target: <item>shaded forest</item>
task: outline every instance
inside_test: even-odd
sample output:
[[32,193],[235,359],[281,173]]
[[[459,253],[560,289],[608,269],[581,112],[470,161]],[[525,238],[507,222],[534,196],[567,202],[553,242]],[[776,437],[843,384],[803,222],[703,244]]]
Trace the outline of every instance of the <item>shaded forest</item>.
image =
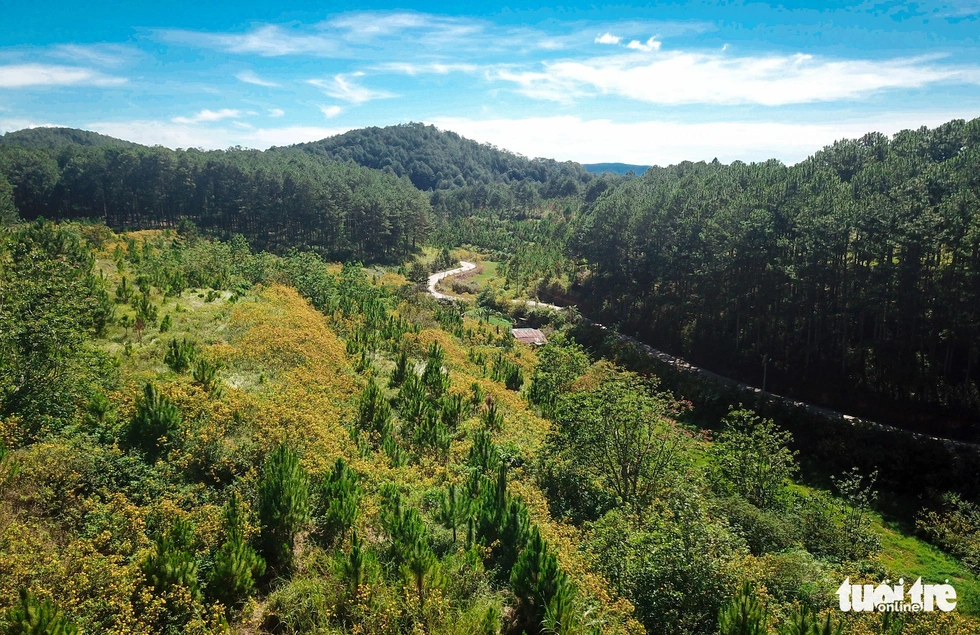
[[761,385],[765,374],[769,389],[837,405],[889,420],[913,412],[963,416],[929,420],[923,427],[932,432],[975,438],[980,410],[978,342],[980,322],[980,121],[953,121],[938,128],[903,131],[890,139],[877,133],[838,142],[791,168],[776,161],[756,164],[687,163],[649,170],[642,178],[625,181],[603,193],[581,216],[568,253],[585,259],[590,275],[578,294],[587,313],[719,372],[729,372]]

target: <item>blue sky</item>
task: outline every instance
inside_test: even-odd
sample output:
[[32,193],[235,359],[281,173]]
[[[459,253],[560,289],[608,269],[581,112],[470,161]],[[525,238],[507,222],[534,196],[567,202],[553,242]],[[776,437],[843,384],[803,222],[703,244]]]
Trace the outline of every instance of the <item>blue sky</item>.
[[236,145],[261,148],[317,139],[357,127],[423,121],[530,156],[661,165],[687,159],[799,161],[827,143],[874,130],[886,133],[980,115],[980,1],[831,3],[677,2],[645,6],[529,3],[498,5],[465,2],[412,4],[278,2],[12,2],[6,0],[0,32],[0,132],[39,124],[81,127],[148,144],[221,148]]

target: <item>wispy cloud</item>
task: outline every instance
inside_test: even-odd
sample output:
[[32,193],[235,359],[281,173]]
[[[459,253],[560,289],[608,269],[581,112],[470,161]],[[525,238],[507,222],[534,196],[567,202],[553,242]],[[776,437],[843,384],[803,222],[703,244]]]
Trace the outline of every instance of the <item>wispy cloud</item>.
[[644,43],[637,40],[632,40],[626,47],[630,49],[648,52],[659,50],[661,46],[661,42],[657,41],[655,37],[651,37]]
[[280,84],[273,81],[263,79],[254,72],[255,71],[247,70],[236,74],[235,77],[240,81],[246,83],[264,87],[280,87]]
[[269,110],[268,116],[274,118],[278,118],[284,116],[285,112],[283,109],[278,108],[274,108]]
[[345,13],[319,25],[322,29],[335,29],[341,32],[345,38],[354,40],[361,39],[373,39],[411,31],[422,32],[435,38],[452,39],[473,35],[484,30],[488,24],[471,18],[399,11],[393,12],[370,11]]
[[195,124],[218,121],[231,118],[239,118],[242,114],[240,110],[234,109],[226,109],[214,110],[204,109],[190,117],[174,117],[171,121],[178,124]]
[[326,118],[333,118],[337,116],[343,112],[343,108],[339,106],[335,105],[329,106],[322,105],[318,107]]
[[18,88],[52,86],[67,86],[86,85],[104,87],[116,86],[127,83],[127,78],[106,75],[93,69],[81,67],[33,63],[23,64],[0,65],[0,88]]
[[281,146],[321,139],[348,131],[351,128],[331,128],[312,126],[292,126],[273,128],[257,128],[245,130],[235,127],[191,125],[158,120],[137,120],[133,121],[100,121],[84,124],[86,129],[148,145],[161,145],[172,148],[190,148],[221,149],[238,145],[251,148],[264,149],[274,146]]
[[400,62],[392,62],[378,65],[372,68],[379,71],[406,74],[412,76],[427,74],[434,74],[443,75],[455,72],[471,73],[480,70],[480,66],[476,64],[466,63],[453,63],[431,62],[420,63]]
[[485,19],[401,11],[359,11],[339,14],[317,24],[259,24],[241,32],[221,33],[187,30],[159,30],[154,32],[157,37],[171,43],[222,50],[230,53],[268,57],[287,56],[307,56],[378,61],[430,62],[437,56],[445,63],[468,62],[478,58],[485,62],[489,55],[528,56],[551,51],[581,49],[582,45],[591,41],[607,44],[620,44],[625,38],[614,34],[662,33],[665,37],[707,30],[712,26],[704,22],[628,21],[613,23],[568,22],[543,25],[501,25]]
[[311,34],[295,29],[290,29],[277,25],[262,25],[248,32],[220,34],[183,30],[161,30],[157,34],[166,41],[208,48],[215,48],[238,54],[253,54],[268,57],[303,54],[322,56],[331,56],[337,54],[339,47],[335,40],[321,34]]
[[621,43],[622,37],[613,35],[609,32],[607,32],[595,38],[594,43],[600,44],[615,45]]
[[313,85],[319,88],[328,96],[355,104],[360,104],[372,100],[395,97],[395,95],[386,91],[371,89],[358,84],[354,79],[364,76],[363,71],[345,74],[338,74],[329,79],[315,79],[307,80],[309,84]]
[[520,92],[533,98],[560,101],[600,95],[615,95],[644,102],[671,105],[700,103],[725,105],[754,104],[773,106],[858,99],[888,89],[917,88],[944,81],[980,83],[980,67],[944,67],[934,64],[935,58],[876,60],[835,60],[806,55],[731,56],[714,53],[676,51],[659,55],[654,59],[644,55],[615,55],[580,61],[574,60],[544,63],[543,69],[518,71],[507,69],[491,74],[491,78],[517,84]]
[[54,47],[51,53],[54,57],[65,59],[78,63],[82,62],[104,67],[115,68],[131,63],[144,54],[135,47],[119,44],[89,44],[85,45],[71,44],[64,44]]

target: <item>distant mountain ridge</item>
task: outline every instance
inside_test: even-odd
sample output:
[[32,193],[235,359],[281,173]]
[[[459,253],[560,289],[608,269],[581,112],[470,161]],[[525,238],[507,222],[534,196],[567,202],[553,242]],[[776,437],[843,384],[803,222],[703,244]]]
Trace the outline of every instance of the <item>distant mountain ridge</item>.
[[136,143],[86,130],[61,127],[37,127],[8,132],[0,137],[0,144],[13,145],[28,148],[58,149],[70,146],[97,147],[105,146],[125,148],[138,147],[142,145]]
[[631,171],[638,176],[646,172],[651,166],[630,164],[614,162],[602,163],[583,164],[583,166],[589,173],[600,174],[608,172],[620,175],[624,175]]
[[[612,173],[622,175],[632,171],[638,175],[643,174],[649,166],[613,162],[589,164],[543,158],[530,159],[519,154],[465,138],[454,132],[440,130],[434,126],[417,123],[410,123],[384,127],[368,127],[315,141],[270,148],[271,152],[299,151],[330,161],[353,162],[361,166],[407,177],[420,190],[446,190],[468,186],[529,181],[541,183],[566,181],[587,182],[590,174]],[[34,149],[62,149],[69,146],[131,148],[148,146],[86,130],[61,127],[38,127],[12,131],[0,136],[0,145],[10,145]]]
[[543,183],[567,178],[579,181],[587,180],[585,167],[575,162],[559,162],[552,159],[532,159],[486,144],[467,139],[453,132],[440,130],[434,126],[417,123],[409,123],[392,126],[363,128],[317,141],[298,144],[276,150],[295,149],[336,160],[345,161],[351,160],[362,166],[391,172],[398,176],[407,176],[418,189],[425,190],[443,190],[472,185],[529,180]]

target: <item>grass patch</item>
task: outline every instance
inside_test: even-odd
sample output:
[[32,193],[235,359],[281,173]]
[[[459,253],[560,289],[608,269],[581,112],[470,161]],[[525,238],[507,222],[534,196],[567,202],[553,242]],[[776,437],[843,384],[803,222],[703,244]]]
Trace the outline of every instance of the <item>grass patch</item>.
[[957,610],[964,614],[975,616],[980,615],[980,581],[956,559],[935,547],[915,537],[902,534],[894,523],[882,523],[879,532],[882,549],[879,557],[895,581],[899,577],[904,577],[907,589],[917,577],[922,577],[924,583],[943,583],[948,579],[957,592]]
[[498,268],[502,263],[494,261],[482,261],[478,266],[481,270],[470,278],[471,281],[475,283],[481,288],[492,281],[498,279]]

